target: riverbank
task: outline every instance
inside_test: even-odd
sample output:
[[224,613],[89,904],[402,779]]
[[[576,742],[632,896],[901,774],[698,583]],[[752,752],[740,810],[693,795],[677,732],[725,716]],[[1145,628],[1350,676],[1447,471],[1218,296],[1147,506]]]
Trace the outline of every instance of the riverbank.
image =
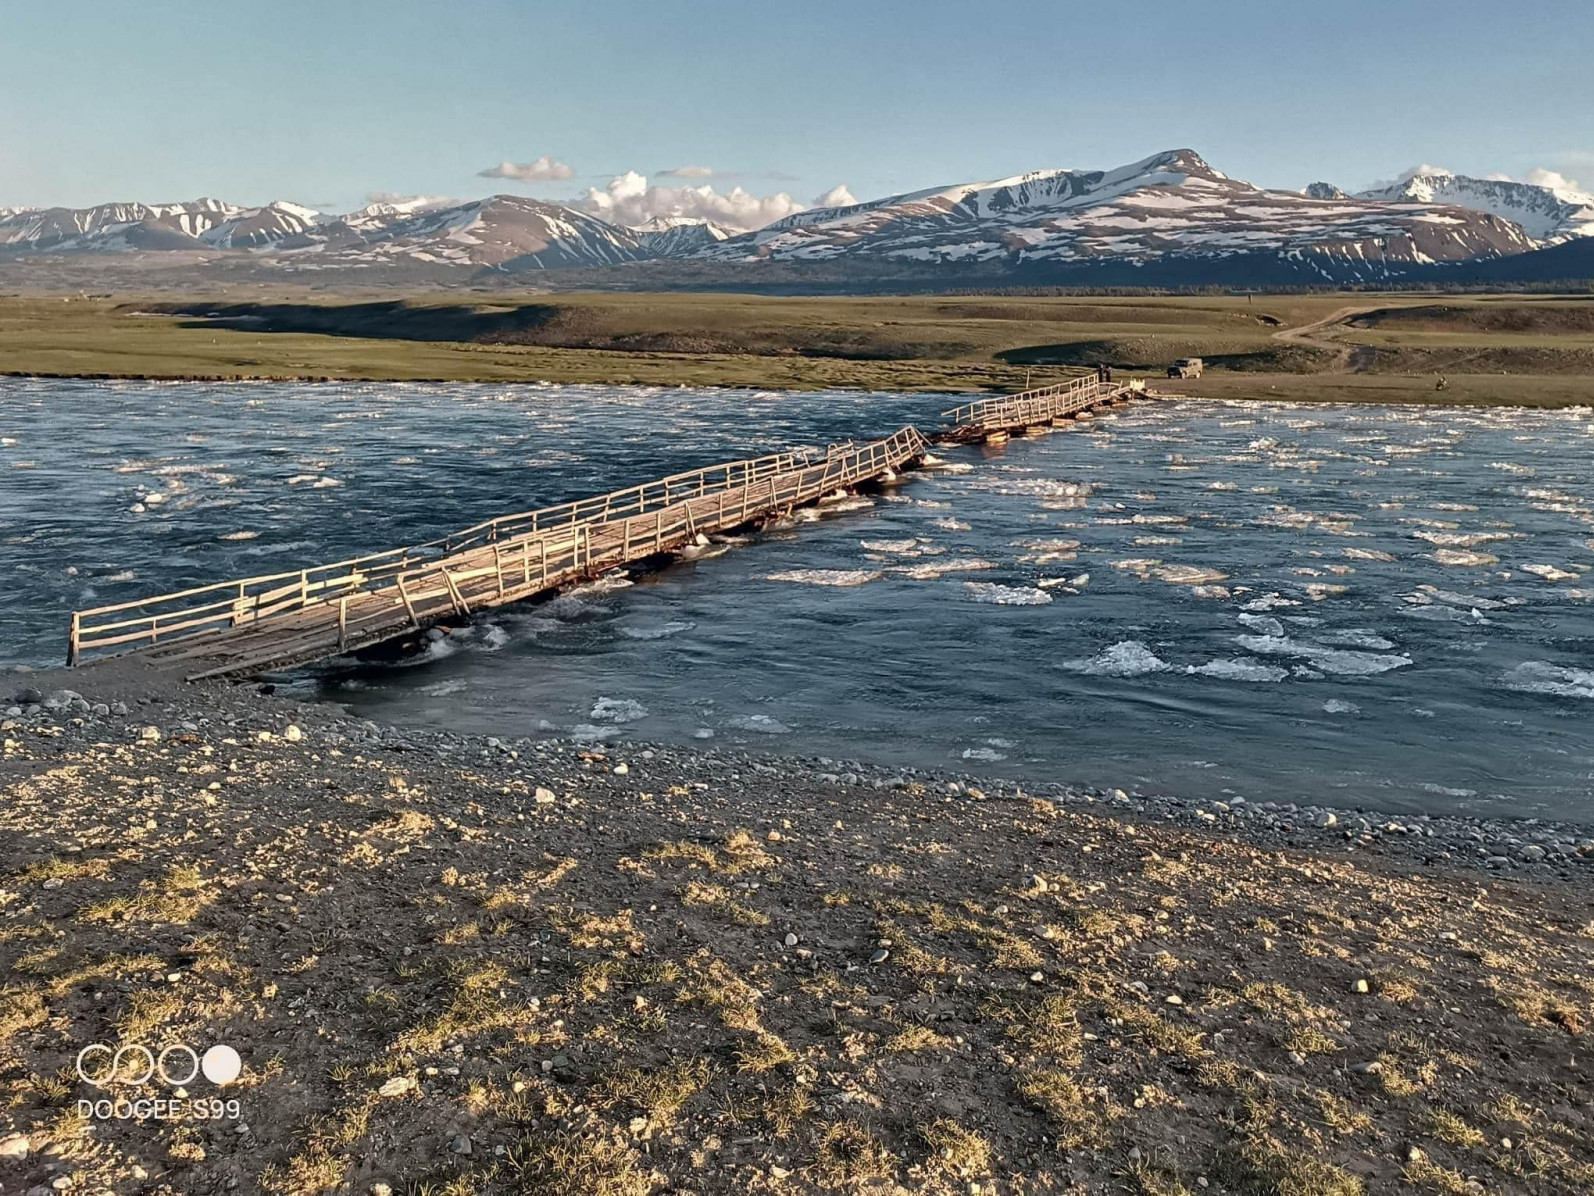
[[[600,748],[395,730],[241,689],[176,686],[131,664],[9,679],[31,702],[4,709],[0,1060],[12,1095],[0,1137],[0,1180],[21,1190],[71,1175],[74,1190],[463,1191],[1071,1191],[1108,1183],[1141,1192],[1375,1192],[1403,1180],[1430,1191],[1585,1191],[1594,1180],[1594,1123],[1583,1050],[1594,1014],[1593,844],[1537,824],[1369,819],[1370,827],[1289,808],[1256,811],[1067,789],[1049,793],[849,762],[614,744]],[[190,1085],[189,1097],[237,1099],[237,1118],[149,1123],[79,1117],[72,1058],[90,1042],[230,1044],[244,1060],[236,1086]]]
[[379,289],[335,293],[282,286],[175,298],[168,294],[61,295],[29,292],[0,298],[0,374],[69,378],[203,381],[299,381],[517,382],[911,392],[1011,392],[1077,375],[1103,361],[1157,383],[1178,358],[1204,357],[1209,370],[1192,393],[1223,398],[1558,407],[1594,403],[1594,300],[1586,296],[1280,295],[1232,296],[1096,296],[1010,295],[805,297],[706,293],[485,293],[400,297]]

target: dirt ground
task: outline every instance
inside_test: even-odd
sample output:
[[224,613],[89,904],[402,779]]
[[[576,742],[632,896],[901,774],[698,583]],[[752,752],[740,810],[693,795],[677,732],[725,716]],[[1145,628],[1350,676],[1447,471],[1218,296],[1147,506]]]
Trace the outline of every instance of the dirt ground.
[[[1276,848],[1014,791],[883,772],[852,788],[822,779],[832,762],[630,746],[602,749],[397,732],[235,688],[166,690],[92,669],[72,679],[87,706],[5,718],[0,779],[0,1191],[361,1193],[1062,1192],[1321,1194],[1594,1191],[1594,888],[1586,879],[1509,880],[1474,868]],[[234,1047],[244,1068],[235,1084],[85,1084],[74,1061],[94,1043]],[[98,1117],[93,1100],[186,1099],[188,1117]]]

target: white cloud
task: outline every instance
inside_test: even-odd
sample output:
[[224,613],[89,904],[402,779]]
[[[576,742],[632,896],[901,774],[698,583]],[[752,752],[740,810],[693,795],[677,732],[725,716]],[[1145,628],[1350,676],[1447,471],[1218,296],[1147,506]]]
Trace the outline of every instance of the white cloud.
[[[723,193],[709,185],[674,187],[653,185],[640,172],[628,171],[612,179],[605,188],[591,188],[573,206],[613,223],[637,228],[655,218],[666,217],[707,220],[732,233],[752,231],[808,208],[784,191],[759,197],[738,185]],[[853,205],[856,201],[843,183],[814,199],[814,205],[823,207]]]
[[750,231],[802,210],[804,206],[783,192],[767,196],[756,196],[738,186],[723,194],[706,184],[695,187],[665,187],[651,185],[646,177],[633,170],[612,179],[605,189],[590,188],[584,198],[576,202],[576,206],[613,223],[635,227],[661,216],[708,220],[732,232]]
[[1564,191],[1585,192],[1586,190],[1578,181],[1567,177],[1562,173],[1542,168],[1536,168],[1527,172],[1520,181]]
[[479,171],[479,177],[507,179],[524,182],[567,180],[574,176],[574,170],[566,163],[552,159],[550,155],[545,154],[534,161],[525,163],[502,162],[496,166]]
[[717,172],[712,168],[706,166],[690,164],[658,172],[664,177],[685,178],[706,178],[714,176]]
[[446,206],[455,202],[452,197],[402,193],[389,191],[371,192],[367,197],[367,203],[373,205],[391,206],[413,210]]

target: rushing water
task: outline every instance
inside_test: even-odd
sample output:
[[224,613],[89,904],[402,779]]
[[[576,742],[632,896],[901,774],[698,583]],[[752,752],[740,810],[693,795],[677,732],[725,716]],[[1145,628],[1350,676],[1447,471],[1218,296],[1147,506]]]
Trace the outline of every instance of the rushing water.
[[[962,449],[886,493],[810,512],[692,562],[485,616],[410,662],[329,666],[295,684],[375,717],[497,734],[672,739],[1174,792],[1419,810],[1536,815],[1594,822],[1594,420],[1590,413],[1161,402],[997,451]],[[569,387],[0,384],[0,557],[13,591],[0,611],[0,658],[36,664],[56,661],[69,609],[431,537],[486,516],[630,484],[701,463],[934,423],[934,397]]]

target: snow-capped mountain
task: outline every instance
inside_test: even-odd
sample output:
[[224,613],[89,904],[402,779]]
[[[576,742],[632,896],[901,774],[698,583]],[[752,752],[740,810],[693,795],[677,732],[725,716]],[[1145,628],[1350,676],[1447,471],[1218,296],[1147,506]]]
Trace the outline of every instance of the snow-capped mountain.
[[0,247],[53,251],[156,249],[202,246],[199,237],[245,209],[206,197],[195,201],[169,204],[109,203],[83,209],[12,209],[0,218]]
[[1453,206],[1310,196],[1295,191],[1268,191],[1221,174],[1191,150],[1174,150],[1110,171],[1049,170],[993,181],[932,189],[841,208],[809,210],[698,252],[695,257],[726,261],[832,261],[863,258],[940,264],[995,263],[1016,267],[1078,265],[1111,261],[1144,265],[1171,258],[1212,260],[1243,255],[1286,259],[1329,281],[1373,281],[1412,264],[1512,254],[1534,248],[1532,239],[1505,219]]
[[1314,183],[1304,191],[1267,190],[1222,174],[1189,149],[1168,151],[1113,170],[1044,170],[992,181],[954,184],[861,203],[805,210],[740,236],[697,218],[661,217],[630,229],[564,205],[509,194],[462,202],[424,198],[374,203],[341,216],[282,201],[251,208],[210,199],[174,204],[107,204],[85,209],[0,209],[0,259],[30,257],[36,272],[55,254],[121,253],[141,259],[157,251],[195,250],[195,268],[274,275],[318,271],[368,271],[374,280],[566,269],[600,269],[653,260],[647,281],[669,283],[672,260],[697,277],[731,284],[768,278],[765,263],[786,263],[842,291],[855,282],[969,276],[1102,285],[1343,285],[1408,278],[1437,263],[1488,262],[1594,231],[1594,197],[1550,188],[1429,173],[1374,193],[1351,196],[1328,183]]
[[382,214],[364,208],[357,219],[344,219],[323,229],[324,244],[282,255],[286,266],[299,263],[316,253],[322,265],[370,265],[408,262],[521,270],[608,266],[635,260],[641,253],[636,235],[565,206],[519,196],[497,195],[482,200]]
[[680,216],[657,216],[631,230],[637,237],[642,249],[650,256],[663,258],[686,257],[729,238],[731,233],[706,219]]
[[1447,204],[1500,217],[1518,225],[1534,240],[1545,247],[1574,237],[1594,235],[1594,195],[1574,190],[1506,180],[1477,178],[1431,169],[1377,189],[1359,192],[1357,198],[1381,201]]
[[16,252],[123,252],[139,250],[248,250],[281,269],[411,264],[522,269],[614,265],[642,255],[637,235],[570,208],[519,196],[499,195],[466,203],[441,205],[425,200],[370,205],[346,216],[329,216],[300,205],[278,201],[255,209],[206,200],[170,205],[114,204],[88,209],[19,210],[0,218],[0,249]]

